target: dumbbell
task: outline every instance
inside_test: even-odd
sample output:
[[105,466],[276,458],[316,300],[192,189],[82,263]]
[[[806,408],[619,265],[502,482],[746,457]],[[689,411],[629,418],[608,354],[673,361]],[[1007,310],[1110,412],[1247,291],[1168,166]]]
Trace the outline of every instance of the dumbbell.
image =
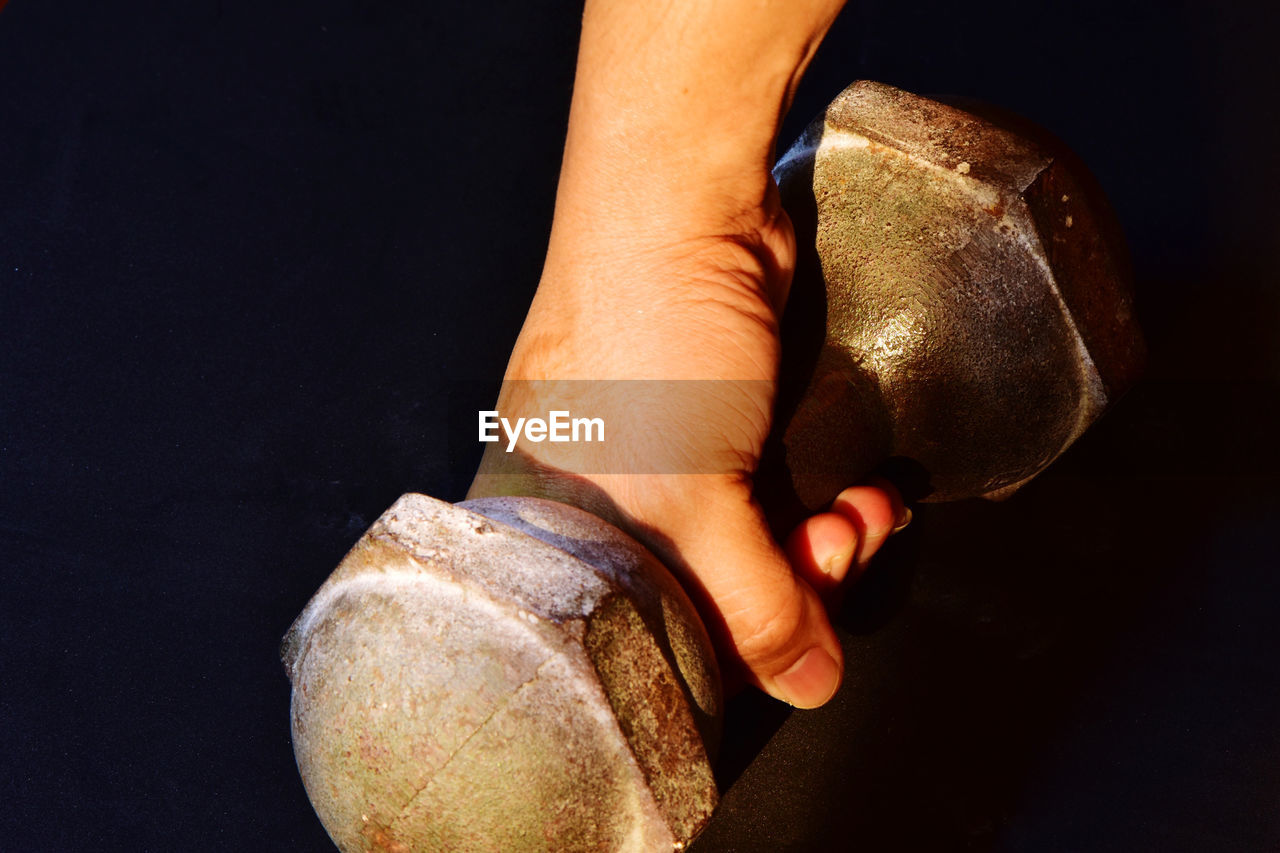
[[[285,638],[282,655],[293,685],[291,720],[295,753],[305,788],[325,828],[342,851],[680,850],[710,819],[719,797],[712,769],[723,707],[719,675],[707,633],[682,589],[657,559],[625,533],[581,509],[535,498],[493,498],[452,504],[408,493],[376,521],[306,607]],[[987,108],[947,104],[862,81],[844,91],[779,161],[774,173],[802,249],[783,324],[783,381],[756,492],[780,527],[827,505],[841,489],[879,468],[916,501],[1006,496],[1044,469],[1136,378],[1143,361],[1120,236],[1102,194],[1072,155],[1041,132]]]

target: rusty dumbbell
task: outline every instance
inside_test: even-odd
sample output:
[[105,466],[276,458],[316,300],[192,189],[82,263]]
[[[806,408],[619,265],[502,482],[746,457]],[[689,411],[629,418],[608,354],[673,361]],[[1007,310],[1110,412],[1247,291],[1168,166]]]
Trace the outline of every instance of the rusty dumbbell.
[[[616,528],[581,510],[534,498],[485,499],[454,505],[410,493],[374,523],[308,605],[286,637],[283,655],[293,685],[292,734],[300,773],[322,823],[342,851],[682,849],[705,825],[718,799],[712,769],[722,707],[718,670],[705,631],[680,587],[653,555]],[[1008,494],[1048,465],[1134,380],[1143,360],[1119,239],[1105,203],[1069,153],[1004,117],[966,111],[875,83],[858,83],[843,92],[780,161],[774,172],[803,249],[784,322],[784,373],[774,434],[756,491],[783,519],[821,508],[842,488],[885,463],[912,498],[942,500]]]

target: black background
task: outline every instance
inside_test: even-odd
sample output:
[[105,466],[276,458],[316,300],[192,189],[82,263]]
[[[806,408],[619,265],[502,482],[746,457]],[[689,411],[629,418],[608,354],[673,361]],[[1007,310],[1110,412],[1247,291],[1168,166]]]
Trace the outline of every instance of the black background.
[[[573,3],[300,2],[12,0],[0,15],[0,849],[9,850],[330,850],[297,778],[288,737],[288,685],[275,653],[287,625],[366,525],[406,489],[459,500],[479,454],[447,427],[449,406],[472,411],[487,404],[540,273],[567,113],[581,5]],[[921,92],[975,96],[1032,117],[1074,146],[1107,189],[1132,242],[1140,311],[1153,353],[1147,380],[1042,478],[1008,503],[925,507],[842,613],[851,674],[833,707],[791,717],[766,749],[732,718],[726,801],[699,850],[1280,850],[1280,499],[1277,227],[1276,15],[1201,0],[1180,4],[1092,1],[1072,4],[851,2],[814,64],[783,134],[787,141],[847,82],[865,76]]]

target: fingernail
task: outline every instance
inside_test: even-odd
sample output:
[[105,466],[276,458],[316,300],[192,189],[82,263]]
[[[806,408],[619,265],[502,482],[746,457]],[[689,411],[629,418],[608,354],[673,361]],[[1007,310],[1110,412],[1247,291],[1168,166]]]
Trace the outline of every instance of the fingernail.
[[856,541],[850,543],[847,547],[841,549],[824,562],[821,568],[824,574],[834,582],[838,583],[843,580],[852,564],[856,543]]
[[913,518],[913,513],[910,508],[904,505],[895,522],[895,525],[890,534],[896,534],[908,526],[911,522]]
[[840,684],[840,666],[823,648],[815,646],[809,650],[788,670],[774,678],[774,682],[783,700],[798,708],[815,708],[826,703],[836,692]]

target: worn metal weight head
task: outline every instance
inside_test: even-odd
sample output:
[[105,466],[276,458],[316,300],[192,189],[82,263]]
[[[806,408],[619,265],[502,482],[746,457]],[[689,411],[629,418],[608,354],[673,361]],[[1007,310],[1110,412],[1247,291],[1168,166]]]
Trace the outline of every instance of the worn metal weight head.
[[[704,827],[718,799],[710,764],[718,742],[722,698],[710,642],[687,597],[656,558],[618,529],[581,510],[533,498],[488,499],[452,505],[410,493],[374,523],[308,605],[286,637],[283,655],[292,683],[292,735],[300,773],[321,821],[342,852],[680,850]],[[784,322],[784,378],[769,459],[756,493],[782,514],[815,510],[888,457],[910,496],[932,499],[1003,495],[1045,468],[1134,378],[1142,360],[1119,242],[1101,198],[1068,153],[976,115],[877,84],[859,83],[844,92],[781,160],[775,172],[802,251]]]
[[798,512],[815,511],[887,459],[892,477],[913,499],[936,500],[1005,496],[1043,470],[1138,377],[1145,352],[1133,314],[1125,247],[1109,206],[1086,169],[1063,144],[1024,120],[978,105],[985,117],[878,83],[857,82],[840,94],[781,159],[773,171],[802,249],[784,320],[784,380],[769,466],[760,493],[767,506],[798,498]]
[[719,676],[707,634],[680,586],[654,557],[624,533],[582,510],[535,498],[482,499],[455,505],[408,493],[377,520],[308,604],[286,637],[282,656],[293,685],[291,728],[297,763],[309,797],[330,836],[342,851],[647,851],[679,849],[703,827],[719,799],[709,760],[718,743],[722,701]]

